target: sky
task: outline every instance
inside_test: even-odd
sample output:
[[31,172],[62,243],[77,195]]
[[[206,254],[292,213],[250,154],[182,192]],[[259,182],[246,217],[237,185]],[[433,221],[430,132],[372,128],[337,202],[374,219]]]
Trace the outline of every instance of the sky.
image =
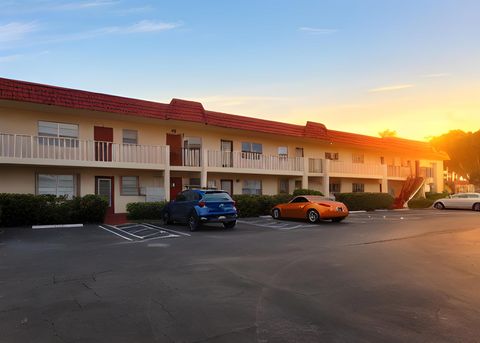
[[0,77],[10,78],[162,102],[177,98],[201,101],[206,109],[303,125],[308,121],[321,122],[331,129],[378,136],[378,132],[388,129],[396,131],[399,137],[422,140],[456,129],[475,131],[480,128],[480,1],[474,0],[279,0],[205,1],[53,0],[0,0]]

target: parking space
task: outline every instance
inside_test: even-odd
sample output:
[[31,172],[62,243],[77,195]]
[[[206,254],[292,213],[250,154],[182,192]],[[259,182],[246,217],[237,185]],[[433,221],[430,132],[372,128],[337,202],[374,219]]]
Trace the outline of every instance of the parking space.
[[[264,216],[256,218],[243,218],[238,220],[238,224],[252,226],[261,229],[271,229],[284,231],[323,227],[330,225],[355,224],[368,224],[386,222],[416,221],[425,219],[434,216],[441,217],[446,216],[450,216],[454,213],[458,213],[458,211],[442,211],[431,209],[433,210],[384,210],[369,212],[352,212],[342,223],[332,223],[329,220],[321,221],[315,224],[311,224],[300,220],[278,220],[274,219],[270,216]],[[462,215],[473,216],[479,215],[471,211],[462,211]]]
[[190,236],[190,234],[169,229],[163,227],[156,224],[146,223],[125,223],[127,224],[115,225],[109,225],[103,224],[98,227],[102,229],[124,239],[128,241],[143,241],[157,239],[177,238],[182,237],[186,237]]

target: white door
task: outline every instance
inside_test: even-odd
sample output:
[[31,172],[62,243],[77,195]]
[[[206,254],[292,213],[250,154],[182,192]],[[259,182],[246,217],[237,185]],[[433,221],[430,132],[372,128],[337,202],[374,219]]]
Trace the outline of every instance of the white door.
[[233,180],[221,180],[221,190],[227,191],[231,196],[233,193]]
[[113,206],[112,205],[112,179],[110,178],[104,178],[98,177],[97,180],[97,195],[101,196],[107,199],[109,203],[109,207]]

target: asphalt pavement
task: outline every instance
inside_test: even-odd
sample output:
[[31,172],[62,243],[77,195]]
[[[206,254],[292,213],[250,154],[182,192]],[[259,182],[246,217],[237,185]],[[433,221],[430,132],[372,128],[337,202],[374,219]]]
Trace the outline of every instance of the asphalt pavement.
[[12,229],[0,236],[0,342],[480,342],[480,213],[465,211],[412,210],[352,214],[342,223],[322,222],[314,225],[295,221],[276,221],[270,218],[243,218],[232,231],[214,224],[190,234],[185,226],[148,223],[119,227],[93,226],[72,229]]

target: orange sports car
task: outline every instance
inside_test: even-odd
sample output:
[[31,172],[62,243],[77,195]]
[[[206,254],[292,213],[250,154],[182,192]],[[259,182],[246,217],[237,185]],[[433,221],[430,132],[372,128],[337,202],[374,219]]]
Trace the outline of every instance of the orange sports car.
[[303,195],[294,197],[289,203],[279,204],[272,208],[271,214],[274,219],[286,218],[299,219],[307,219],[309,223],[314,223],[321,219],[330,219],[334,222],[340,222],[348,216],[349,212],[347,208],[343,203],[326,199],[325,197],[319,196]]

